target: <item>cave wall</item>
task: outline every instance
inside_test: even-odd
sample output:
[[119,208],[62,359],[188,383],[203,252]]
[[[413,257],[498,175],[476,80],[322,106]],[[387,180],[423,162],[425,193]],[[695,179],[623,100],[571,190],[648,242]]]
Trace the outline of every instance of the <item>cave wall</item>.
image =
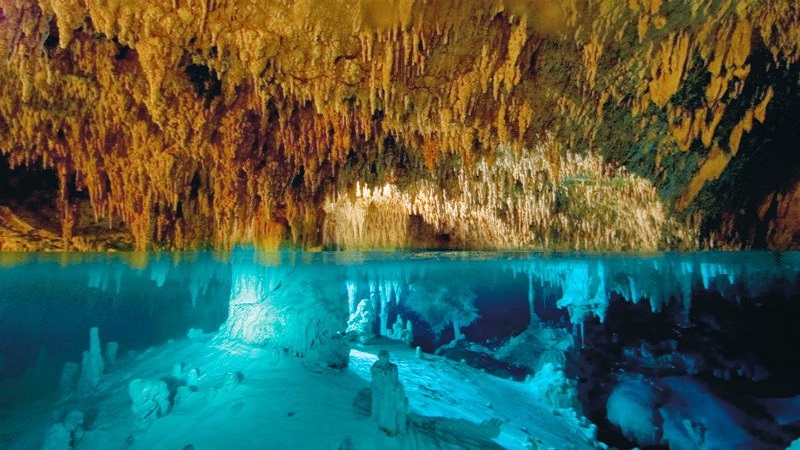
[[[800,247],[798,199],[800,164],[792,156],[800,48],[800,8],[794,0],[713,0],[701,4],[687,0],[456,1],[342,1],[133,0],[3,0],[0,9],[0,149],[10,168],[54,173],[58,184],[48,192],[57,213],[54,248],[102,248],[98,224],[124,229],[111,246],[174,249],[241,244],[353,247],[349,236],[377,233],[374,247],[655,249],[707,247]],[[408,209],[402,229],[397,231],[396,206],[376,200],[354,208],[362,188],[398,190]],[[531,170],[496,172],[481,179],[477,166],[494,163],[499,150],[511,155],[512,170],[539,154],[544,178]],[[13,190],[0,197],[6,223],[24,220],[25,193]],[[639,214],[652,238],[632,237],[613,227],[621,218]],[[501,223],[518,239],[496,240],[480,230]],[[602,161],[566,177],[560,172],[573,161],[588,161],[599,155]],[[592,204],[607,198],[631,198],[601,209]],[[538,238],[524,238],[526,220],[533,224]],[[527,188],[543,178],[551,184],[535,192]],[[459,183],[468,174],[487,183]],[[642,204],[657,205],[647,215]]]

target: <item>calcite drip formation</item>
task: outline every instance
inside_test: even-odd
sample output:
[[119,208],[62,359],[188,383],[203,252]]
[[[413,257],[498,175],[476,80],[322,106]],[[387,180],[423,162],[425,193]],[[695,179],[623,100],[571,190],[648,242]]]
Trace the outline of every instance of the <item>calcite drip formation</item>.
[[[753,236],[739,234],[736,204],[720,212],[703,203],[752,151],[748,135],[778,119],[798,91],[800,9],[794,0],[733,0],[705,3],[655,0],[485,1],[325,1],[247,2],[234,0],[112,1],[40,0],[3,2],[0,12],[0,150],[8,166],[46,172],[58,181],[53,197],[59,225],[36,235],[26,228],[25,215],[3,212],[5,247],[14,248],[8,235],[38,240],[43,248],[88,249],[104,246],[84,235],[98,235],[98,221],[129,232],[130,238],[111,246],[150,248],[228,247],[247,242],[271,249],[289,241],[301,247],[370,248],[420,247],[589,249],[600,250],[687,248],[710,243],[717,232],[717,244],[758,245]],[[745,201],[756,208],[765,246],[784,248],[798,245],[798,183],[790,175]],[[0,198],[23,195],[0,182]]]

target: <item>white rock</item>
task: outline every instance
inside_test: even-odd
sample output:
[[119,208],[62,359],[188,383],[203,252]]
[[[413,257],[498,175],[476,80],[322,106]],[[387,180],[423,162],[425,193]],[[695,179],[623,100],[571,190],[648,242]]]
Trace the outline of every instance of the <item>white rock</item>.
[[188,339],[193,340],[201,338],[205,335],[202,329],[190,328],[187,333],[187,337]]
[[231,290],[230,311],[224,335],[228,338],[245,344],[285,349],[292,355],[303,358],[308,362],[334,368],[343,368],[348,365],[349,349],[341,334],[347,324],[347,310],[338,297],[339,292],[299,271],[290,271],[279,277],[273,277],[275,268],[242,263],[233,267],[233,286]]
[[101,353],[101,347],[98,328],[93,326],[90,330],[90,342],[89,351],[84,351],[81,367],[81,374],[78,384],[79,392],[86,393],[93,391],[98,385],[103,373],[104,367],[104,362]]
[[239,372],[229,372],[225,374],[222,384],[222,389],[227,391],[231,391],[235,389],[239,385],[243,379],[243,375]]
[[105,362],[110,365],[115,364],[119,347],[119,343],[111,341],[106,344],[105,358]]
[[59,387],[61,395],[67,395],[73,391],[76,386],[80,372],[80,366],[74,362],[66,362],[63,367],[60,376]]
[[42,450],[70,450],[80,441],[84,434],[82,426],[84,419],[84,415],[81,411],[75,410],[71,410],[63,421],[52,425],[47,430],[42,446]]
[[380,350],[378,359],[372,366],[370,370],[372,377],[371,387],[372,391],[372,414],[376,421],[379,429],[389,436],[394,436],[405,431],[408,401],[398,377],[398,367],[389,360],[389,353],[385,350]]
[[620,428],[624,435],[641,446],[658,445],[661,441],[661,431],[658,425],[660,421],[658,410],[661,399],[661,392],[647,380],[639,376],[632,376],[625,379],[614,389],[607,402],[607,416],[610,422]]
[[131,409],[136,420],[137,428],[146,428],[156,419],[166,414],[170,409],[169,392],[166,384],[163,380],[147,379],[135,379],[130,382],[128,392],[132,402]]
[[199,379],[199,369],[193,368],[187,372],[186,377],[186,386],[191,390],[197,390]]
[[371,301],[367,299],[362,299],[358,304],[355,312],[351,314],[347,323],[346,334],[350,336],[356,336],[361,343],[366,344],[370,343],[375,340],[375,335],[372,329],[376,314]]

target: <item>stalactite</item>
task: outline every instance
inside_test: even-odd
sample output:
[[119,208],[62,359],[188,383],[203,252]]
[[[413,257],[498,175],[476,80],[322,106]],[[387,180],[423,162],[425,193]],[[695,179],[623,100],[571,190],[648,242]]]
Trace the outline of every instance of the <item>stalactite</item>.
[[662,249],[668,240],[688,242],[693,233],[670,222],[651,185],[642,179],[607,166],[596,154],[582,155],[568,154],[554,165],[547,159],[550,142],[525,151],[519,158],[507,149],[496,155],[491,165],[484,159],[467,168],[454,169],[457,182],[451,189],[439,189],[437,181],[416,183],[404,191],[392,184],[371,188],[357,183],[354,192],[341,192],[329,198],[326,208],[325,232],[326,244],[333,248],[386,248],[386,243],[393,243],[396,248],[424,246],[425,242],[415,241],[409,230],[411,215],[418,216],[437,233],[450,236],[457,247],[462,245],[487,249],[515,249],[526,248],[555,249],[576,248],[589,250]]
[[[606,185],[574,183],[563,188],[585,210],[544,214],[554,200],[537,195],[535,208],[500,184],[473,191],[465,179],[456,179],[460,192],[430,183],[430,174],[453,154],[459,157],[467,173],[487,177],[480,165],[501,147],[525,153],[547,134],[557,141],[555,152],[578,154],[586,149],[619,145],[609,134],[609,109],[627,110],[635,124],[630,131],[652,141],[658,162],[678,148],[700,160],[686,189],[668,200],[685,209],[708,181],[720,176],[756,124],[764,121],[776,91],[772,85],[758,91],[744,108],[730,108],[752,82],[750,57],[762,46],[773,56],[772,71],[797,63],[800,58],[800,13],[794,0],[709,2],[645,0],[498,1],[377,2],[364,0],[352,5],[332,1],[296,0],[283,2],[199,1],[192,2],[41,0],[3,3],[0,28],[0,145],[11,166],[62,167],[71,185],[59,197],[62,238],[74,247],[76,218],[69,190],[86,191],[96,220],[125,224],[137,248],[228,247],[246,242],[274,248],[290,238],[297,245],[314,246],[324,241],[345,247],[393,248],[412,245],[410,216],[419,215],[439,233],[452,233],[463,245],[513,247],[613,247],[624,241],[653,249],[657,231],[640,242],[596,226],[624,215],[641,226],[661,212],[588,209],[589,197],[609,194]],[[407,163],[383,151],[388,140],[428,169],[399,175]],[[347,205],[339,189],[350,190],[359,181],[370,190]],[[704,77],[691,93],[693,101],[686,102],[685,86]],[[366,168],[352,166],[354,153],[364,154]],[[639,180],[628,178],[619,183],[635,192]],[[560,230],[571,236],[554,243],[552,230]],[[552,171],[569,170],[569,163],[549,166]],[[599,215],[591,220],[575,219],[583,213]],[[666,169],[655,163],[654,180]],[[528,178],[516,174],[500,183]],[[667,122],[653,124],[662,113]]]

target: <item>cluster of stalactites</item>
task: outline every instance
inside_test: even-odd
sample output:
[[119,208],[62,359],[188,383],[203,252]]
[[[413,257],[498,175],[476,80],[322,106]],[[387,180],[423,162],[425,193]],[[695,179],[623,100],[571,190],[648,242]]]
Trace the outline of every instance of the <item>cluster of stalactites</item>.
[[[57,169],[61,189],[58,196],[63,238],[68,241],[78,218],[72,199],[75,190],[86,190],[97,218],[125,221],[139,249],[158,244],[179,249],[204,244],[224,247],[247,241],[272,246],[286,238],[306,244],[321,240],[322,203],[352,152],[376,153],[387,136],[420,154],[428,169],[435,168],[443,154],[457,153],[468,166],[502,143],[519,152],[547,130],[560,138],[564,154],[596,138],[609,103],[627,103],[643,129],[652,125],[651,107],[666,111],[669,132],[657,149],[687,148],[699,139],[705,150],[696,175],[679,199],[679,208],[691,201],[707,180],[719,176],[736,152],[743,133],[764,119],[774,91],[766,85],[730,132],[720,137],[717,127],[729,98],[739,95],[747,82],[750,42],[760,38],[778,67],[795,63],[800,55],[799,14],[795,0],[739,0],[706,6],[683,0],[668,10],[660,0],[478,1],[363,0],[354,5],[337,1],[246,2],[233,0],[113,1],[41,0],[4,2],[0,16],[0,139],[12,165],[39,164]],[[674,98],[697,66],[710,75],[700,106],[689,108]],[[548,247],[547,238],[514,225],[523,234],[509,239],[484,236],[478,241],[514,246],[520,241]],[[495,219],[481,209],[469,213],[486,216],[462,236],[475,236]],[[542,217],[512,216],[508,224],[540,223]],[[407,241],[383,236],[375,245],[398,246]],[[468,198],[473,192],[466,190],[451,197]],[[442,186],[430,186],[433,197]]]
[[[4,84],[1,106],[4,146],[12,166],[36,164],[57,169],[61,190],[59,201],[64,239],[68,241],[77,220],[70,192],[86,190],[97,217],[126,222],[139,249],[160,243],[179,248],[205,244],[228,246],[245,241],[258,241],[270,246],[286,237],[313,242],[318,214],[313,199],[337,173],[351,151],[373,151],[387,135],[419,148],[431,167],[442,152],[458,151],[468,160],[477,142],[493,143],[499,136],[518,141],[531,121],[530,105],[512,96],[534,45],[526,19],[504,11],[503,1],[476,14],[457,2],[365,2],[352,8],[337,2],[298,1],[273,5],[236,2],[80,2],[62,1],[5,4],[0,22],[0,51],[9,57],[1,68]],[[482,48],[480,63],[473,68],[463,63],[476,46]]]
[[[610,167],[594,152],[583,155],[568,153],[558,157],[551,140],[542,145],[516,153],[508,149],[500,149],[491,162],[484,159],[458,169],[454,175],[455,183],[446,188],[440,179],[421,181],[402,189],[391,183],[374,187],[357,185],[354,191],[339,193],[330,197],[325,207],[324,239],[327,245],[334,248],[396,248],[425,246],[418,231],[412,224],[415,216],[437,235],[447,235],[457,248],[508,249],[652,250],[693,247],[694,232],[668,218],[655,190],[649,182],[622,169]],[[435,246],[440,242],[427,242]]]
[[700,151],[700,158],[692,178],[676,200],[677,209],[682,210],[692,202],[706,182],[717,179],[740,149],[744,135],[766,120],[768,107],[775,94],[775,86],[760,80],[749,80],[757,52],[769,53],[771,60],[757,70],[782,70],[800,61],[800,8],[794,0],[743,0],[719,2],[666,2],[662,0],[632,0],[628,2],[615,2],[607,0],[571,0],[567,19],[582,49],[583,77],[578,79],[581,92],[591,92],[596,108],[564,96],[558,103],[562,113],[589,129],[591,138],[595,137],[608,105],[621,102],[629,106],[641,132],[646,135],[654,124],[654,114],[666,114],[666,133],[657,144],[655,160],[658,171],[664,156],[677,151]]
[[[627,260],[577,259],[550,259],[508,262],[506,268],[515,274],[528,278],[530,295],[529,302],[554,302],[557,307],[568,309],[572,323],[581,324],[592,317],[603,321],[613,296],[618,295],[626,301],[636,304],[646,300],[653,312],[661,311],[675,301],[682,306],[681,320],[689,323],[693,292],[700,288],[721,293],[723,298],[740,300],[745,299],[754,299],[765,294],[769,284],[763,281],[775,277],[768,264],[760,266],[758,270],[743,270],[743,264],[706,261],[631,258]],[[786,285],[787,295],[795,290],[796,286]]]

